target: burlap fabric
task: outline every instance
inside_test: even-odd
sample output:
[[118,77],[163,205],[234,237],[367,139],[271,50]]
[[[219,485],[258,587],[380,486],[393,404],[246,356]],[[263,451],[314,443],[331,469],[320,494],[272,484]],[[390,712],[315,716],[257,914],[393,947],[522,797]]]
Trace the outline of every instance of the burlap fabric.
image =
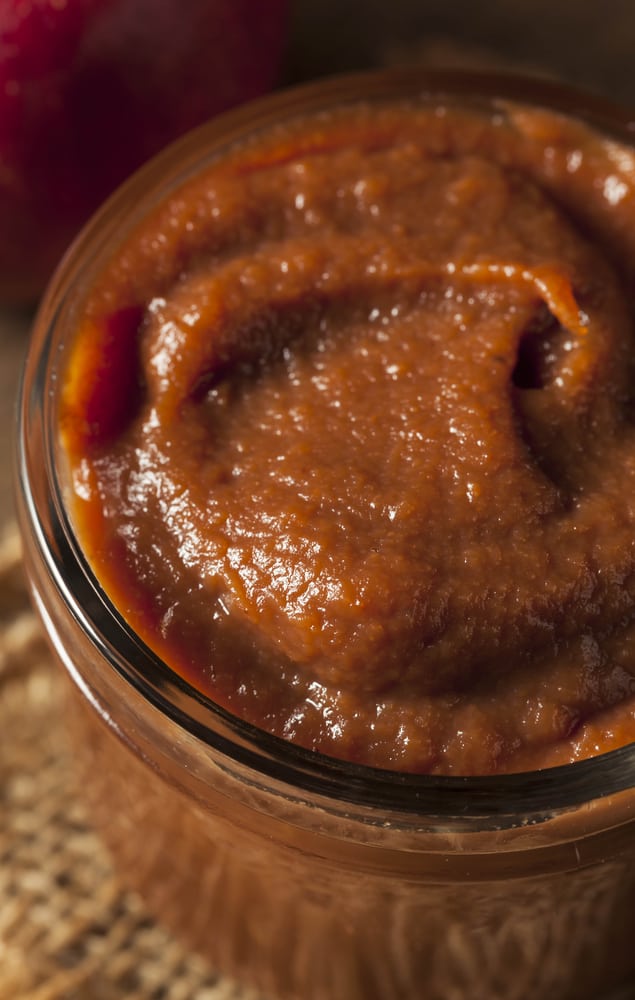
[[89,828],[74,781],[71,753],[64,730],[60,668],[54,664],[29,601],[21,567],[19,539],[13,525],[0,538],[0,1000],[255,1000],[254,995],[216,976],[195,956],[189,954],[148,916],[139,900],[121,887],[101,844]]

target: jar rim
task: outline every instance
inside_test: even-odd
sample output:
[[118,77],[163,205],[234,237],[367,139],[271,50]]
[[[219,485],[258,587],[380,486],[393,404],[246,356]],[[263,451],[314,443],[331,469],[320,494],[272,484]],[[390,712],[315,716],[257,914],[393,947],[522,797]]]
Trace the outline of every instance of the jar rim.
[[[87,279],[120,228],[124,209],[137,194],[144,212],[150,209],[145,193],[158,188],[162,199],[171,185],[178,186],[211,155],[252,131],[295,114],[327,109],[334,98],[341,102],[417,95],[431,99],[448,97],[491,102],[500,99],[550,108],[583,120],[633,145],[635,121],[628,111],[602,98],[552,81],[524,76],[448,70],[404,70],[375,72],[333,77],[275,93],[214,119],[164,150],[115,192],[82,231],[61,262],[39,308],[19,394],[17,454],[17,488],[23,528],[34,538],[37,550],[56,589],[76,621],[106,661],[153,706],[192,736],[262,777],[277,780],[299,792],[326,796],[344,806],[361,806],[382,815],[385,811],[449,820],[457,817],[480,820],[480,828],[500,828],[522,818],[533,823],[580,805],[635,787],[635,743],[586,759],[542,770],[473,776],[415,774],[354,763],[303,748],[260,729],[223,708],[173,671],[136,635],[102,589],[79,544],[66,509],[56,463],[53,394],[56,362],[60,355],[60,332],[73,306],[73,294]],[[34,493],[29,447],[34,435],[41,438],[47,486],[46,503]],[[126,225],[131,227],[141,210],[129,219],[126,211]]]

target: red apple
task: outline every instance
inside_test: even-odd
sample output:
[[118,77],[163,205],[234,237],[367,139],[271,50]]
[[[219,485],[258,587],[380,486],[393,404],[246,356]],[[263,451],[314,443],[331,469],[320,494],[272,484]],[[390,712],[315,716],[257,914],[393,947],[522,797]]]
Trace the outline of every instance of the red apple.
[[214,114],[266,91],[275,81],[285,37],[288,0],[0,0],[0,299],[15,302],[36,296],[71,238],[97,205],[133,170],[170,141]]

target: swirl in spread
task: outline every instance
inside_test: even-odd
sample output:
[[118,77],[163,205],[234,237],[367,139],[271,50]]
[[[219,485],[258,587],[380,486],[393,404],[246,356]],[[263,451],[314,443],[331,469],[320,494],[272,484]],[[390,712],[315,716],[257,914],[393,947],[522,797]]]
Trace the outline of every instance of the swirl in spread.
[[138,223],[101,274],[83,308],[64,385],[60,420],[74,485],[73,512],[82,545],[110,597],[141,635],[174,669],[231,711],[282,737],[356,762],[422,772],[483,773],[568,762],[635,739],[635,438],[632,416],[632,293],[635,258],[635,159],[630,150],[556,113],[502,104],[491,109],[390,102],[350,107],[285,123],[229,149]]

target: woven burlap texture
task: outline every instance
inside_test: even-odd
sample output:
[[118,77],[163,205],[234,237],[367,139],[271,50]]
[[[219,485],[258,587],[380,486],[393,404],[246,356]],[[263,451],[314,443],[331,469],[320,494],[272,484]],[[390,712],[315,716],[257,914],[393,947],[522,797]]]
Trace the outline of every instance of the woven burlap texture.
[[145,913],[142,903],[122,888],[97,837],[90,831],[74,784],[71,752],[65,737],[59,668],[54,664],[29,601],[23,575],[17,531],[12,526],[0,541],[0,1000],[246,1000],[255,996],[216,976],[196,957],[188,954]]

